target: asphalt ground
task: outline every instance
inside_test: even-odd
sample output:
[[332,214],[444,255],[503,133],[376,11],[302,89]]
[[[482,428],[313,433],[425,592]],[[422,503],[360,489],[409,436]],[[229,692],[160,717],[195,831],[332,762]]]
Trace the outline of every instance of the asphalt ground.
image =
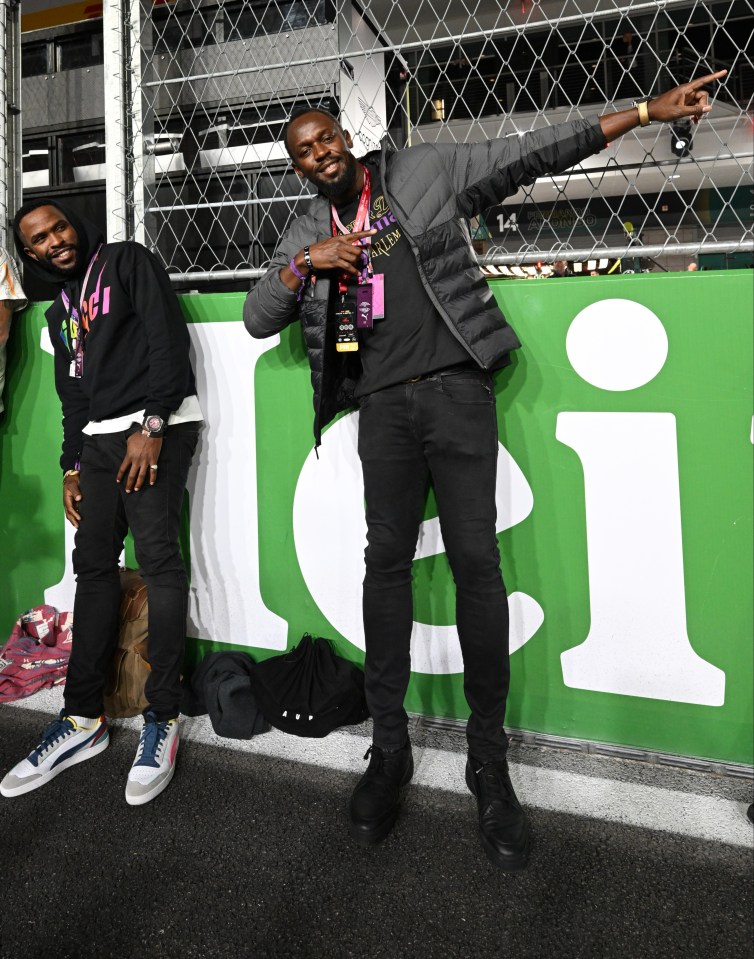
[[[752,781],[653,767],[635,761],[565,755],[561,751],[518,744],[512,751],[513,782],[545,784],[541,795],[532,784],[518,794],[529,806],[534,842],[530,868],[511,876],[495,869],[483,855],[477,838],[474,800],[463,786],[464,743],[462,733],[413,728],[417,769],[433,769],[408,789],[396,829],[379,848],[358,848],[348,835],[347,804],[369,740],[369,724],[316,741],[302,741],[274,732],[245,744],[217,743],[205,718],[186,722],[175,778],[165,793],[144,807],[129,807],[124,800],[125,779],[137,745],[138,729],[134,721],[111,729],[111,745],[104,753],[61,774],[44,788],[15,799],[0,799],[1,890],[0,955],[3,959],[253,959],[368,957],[439,959],[450,957],[648,957],[751,958],[753,935],[753,828],[744,817],[752,791]],[[34,745],[50,714],[36,711],[0,706],[0,774],[4,773]],[[574,783],[595,794],[611,792],[604,815],[579,815],[557,797]],[[645,801],[684,809],[675,832],[672,811],[659,829],[630,823]],[[705,838],[709,814],[729,819],[727,841]],[[346,769],[331,760],[333,744]]]

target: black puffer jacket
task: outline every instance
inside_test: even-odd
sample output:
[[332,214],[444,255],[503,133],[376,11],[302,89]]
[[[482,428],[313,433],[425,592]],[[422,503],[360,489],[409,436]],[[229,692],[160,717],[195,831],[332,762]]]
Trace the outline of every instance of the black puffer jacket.
[[[380,153],[381,183],[386,202],[411,245],[425,290],[450,329],[481,369],[501,367],[507,354],[521,345],[501,312],[475,260],[467,221],[543,175],[561,173],[607,145],[597,118],[577,120],[526,133],[475,144],[425,144],[395,152],[384,145]],[[312,373],[315,443],[319,446],[322,431],[337,413],[353,405],[353,388],[359,371],[358,354],[336,352],[328,275],[318,275],[316,284],[308,284],[301,302],[280,280],[279,271],[305,246],[330,237],[330,204],[322,195],[313,199],[309,212],[294,221],[281,239],[267,273],[249,293],[244,306],[244,323],[251,336],[261,338],[276,334],[300,315]]]

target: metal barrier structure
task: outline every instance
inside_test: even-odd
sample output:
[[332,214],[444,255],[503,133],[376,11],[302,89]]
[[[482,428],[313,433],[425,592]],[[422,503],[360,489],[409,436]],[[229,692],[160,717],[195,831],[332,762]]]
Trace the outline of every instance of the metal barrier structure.
[[632,132],[567,175],[541,179],[472,224],[480,261],[505,273],[510,265],[565,259],[657,257],[672,265],[700,253],[752,253],[752,124],[754,0],[707,0],[621,3],[616,0],[569,0],[565,3],[477,0],[216,0],[104,0],[105,149],[109,237],[138,239],[158,254],[177,283],[199,285],[259,277],[288,221],[302,210],[311,191],[292,171],[280,135],[291,109],[300,104],[327,105],[353,135],[357,153],[373,149],[385,136],[396,148],[423,142],[460,142],[509,135],[581,115],[588,116],[625,108],[634,100],[726,66],[730,74],[711,92],[715,111],[697,127],[654,125]]

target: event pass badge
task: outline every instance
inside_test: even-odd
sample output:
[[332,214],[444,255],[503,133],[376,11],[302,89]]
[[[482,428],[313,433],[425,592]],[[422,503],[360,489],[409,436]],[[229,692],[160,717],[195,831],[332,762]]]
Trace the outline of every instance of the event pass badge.
[[341,352],[348,352],[357,351],[359,347],[357,334],[356,319],[356,305],[353,300],[341,295],[340,302],[335,311],[336,335],[336,351]]
[[356,317],[357,329],[373,329],[375,320],[384,319],[384,276],[380,274],[370,275],[366,282],[360,282],[357,287],[356,306]]

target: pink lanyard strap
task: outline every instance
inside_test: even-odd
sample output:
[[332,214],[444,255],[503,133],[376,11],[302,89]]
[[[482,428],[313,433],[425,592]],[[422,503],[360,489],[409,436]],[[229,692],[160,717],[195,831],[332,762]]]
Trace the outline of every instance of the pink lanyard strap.
[[[368,168],[362,165],[364,176],[364,184],[362,189],[356,216],[354,223],[353,231],[349,231],[343,224],[340,219],[334,204],[331,204],[331,211],[333,223],[333,235],[337,235],[338,230],[341,234],[346,235],[350,232],[360,232],[369,229],[369,208],[371,197],[371,177]],[[367,242],[369,238],[364,238]]]
[[[83,307],[85,300],[86,289],[92,269],[102,247],[101,243],[90,260],[81,288],[80,293],[79,310],[77,311],[75,307],[71,308],[71,302],[64,288],[61,294],[64,306],[69,315],[69,320],[73,317],[78,324],[80,318],[83,314]],[[85,327],[88,331],[88,323]]]
[[[61,292],[61,297],[65,309],[68,314],[67,321],[67,336],[69,351],[77,358],[80,367],[83,351],[83,337],[80,329],[86,290],[91,271],[102,247],[100,243],[89,263],[80,291],[79,310],[73,305],[64,288]],[[84,331],[88,333],[88,319],[84,326]]]
[[[370,229],[369,210],[371,198],[371,176],[367,167],[362,165],[364,176],[364,182],[352,231],[348,230],[343,224],[334,205],[331,203],[332,229],[333,237],[339,234],[346,235],[352,232],[360,232]],[[365,283],[371,271],[369,254],[370,238],[366,237],[354,242],[366,249],[360,282]],[[346,291],[350,275],[342,271],[339,277],[339,289],[342,294]]]

